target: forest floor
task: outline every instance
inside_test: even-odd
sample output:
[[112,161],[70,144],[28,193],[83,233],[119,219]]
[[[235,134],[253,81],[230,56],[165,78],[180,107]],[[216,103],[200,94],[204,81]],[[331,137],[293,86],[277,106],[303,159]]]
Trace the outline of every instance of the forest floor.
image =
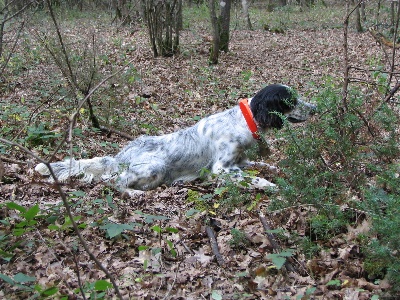
[[[235,202],[227,191],[216,188],[216,183],[199,181],[175,187],[162,186],[129,199],[105,183],[87,185],[74,181],[61,187],[68,195],[74,214],[89,248],[114,277],[122,295],[128,299],[368,299],[389,288],[386,280],[375,281],[368,278],[363,266],[363,255],[357,241],[358,235],[368,230],[368,219],[363,217],[330,240],[319,243],[317,251],[304,252],[294,238],[308,235],[308,220],[314,209],[300,206],[274,212],[268,209],[270,198],[268,192],[242,189],[238,192],[247,200]],[[252,31],[232,30],[229,53],[221,53],[219,65],[208,66],[210,38],[206,31],[183,30],[181,40],[181,54],[170,58],[153,58],[144,28],[115,28],[87,22],[62,30],[71,40],[80,38],[78,29],[83,26],[101,40],[102,61],[98,63],[102,79],[131,60],[131,64],[124,68],[123,76],[109,80],[93,99],[95,111],[106,126],[126,132],[134,137],[144,134],[159,135],[192,125],[201,117],[232,107],[240,97],[250,96],[265,85],[271,83],[283,83],[294,87],[307,99],[319,92],[320,86],[330,81],[340,83],[343,77],[343,29],[289,29],[279,34],[260,29]],[[2,254],[0,273],[14,279],[14,283],[0,282],[0,299],[25,299],[53,286],[58,288],[58,295],[68,295],[69,299],[80,299],[79,286],[89,295],[108,298],[116,297],[112,288],[102,295],[99,279],[108,279],[89,257],[80,244],[67,217],[59,195],[54,186],[45,182],[33,169],[37,161],[14,147],[12,152],[2,154],[5,172],[0,189]],[[47,129],[58,137],[68,130],[68,117],[73,111],[74,101],[63,105],[65,84],[52,60],[35,48],[40,30],[25,35],[26,45],[20,45],[21,56],[29,52],[35,67],[22,66],[1,83],[3,107],[24,107],[0,120],[1,127],[10,129],[18,141],[24,140],[27,147],[42,157],[54,150],[57,139],[51,141],[28,129],[44,121]],[[64,145],[53,160],[64,160],[72,146],[75,157],[89,157],[115,154],[129,140],[115,133],[105,134],[91,129],[86,108],[82,108],[72,145]],[[368,69],[371,64],[379,62],[383,52],[370,34],[349,31],[349,59],[352,66]],[[40,210],[34,217],[35,223],[19,225],[24,219],[22,211],[3,204],[12,202],[28,209],[38,203]],[[272,154],[266,161],[275,166],[284,158],[279,150],[279,143],[271,133]],[[207,226],[214,231],[223,263],[217,261],[206,232]],[[261,222],[263,215],[273,229],[281,229],[274,233],[278,246],[273,244]],[[272,253],[281,253],[280,259],[290,263],[292,267],[276,268],[277,262],[266,256]],[[368,73],[353,71],[352,76],[368,80]],[[261,171],[272,182],[284,173],[269,174]],[[21,237],[14,230],[22,227]],[[14,277],[20,273],[30,277]],[[310,121],[318,122],[318,115]]]

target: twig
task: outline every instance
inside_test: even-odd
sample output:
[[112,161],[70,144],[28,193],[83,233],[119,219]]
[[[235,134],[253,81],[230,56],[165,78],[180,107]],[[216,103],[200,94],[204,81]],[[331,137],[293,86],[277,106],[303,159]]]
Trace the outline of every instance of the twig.
[[8,163],[21,164],[27,164],[27,162],[25,161],[16,160],[11,158],[8,158],[4,156],[0,155],[0,160],[1,160]]
[[167,298],[172,290],[176,282],[177,277],[180,265],[181,265],[182,261],[181,260],[178,264],[177,269],[175,273],[174,279],[170,288],[162,299],[163,300],[167,299]]
[[89,248],[80,231],[73,217],[71,209],[66,195],[64,191],[61,187],[61,185],[54,173],[49,162],[42,159],[31,151],[25,147],[15,142],[10,141],[2,138],[0,138],[0,142],[13,146],[18,148],[39,161],[45,164],[49,171],[51,176],[54,180],[54,185],[59,193],[62,200],[68,216],[70,218],[72,227],[73,227],[76,234],[83,247],[91,259],[93,260],[100,270],[102,270],[104,273],[110,280],[119,299],[123,299],[118,287],[112,275],[111,274],[94,255]]
[[[396,24],[394,29],[393,40],[392,54],[391,61],[391,71],[393,72],[395,67],[396,53],[396,47],[397,35],[399,27],[400,11],[400,3],[398,3],[397,17]],[[388,82],[387,83],[389,88],[393,77],[393,73],[392,72],[389,76]]]
[[133,140],[134,138],[134,137],[127,133],[120,131],[116,129],[103,126],[100,126],[100,130],[103,132],[110,133],[114,133],[125,138],[129,140]]
[[73,84],[77,87],[76,78],[74,73],[73,73],[68,54],[64,43],[61,34],[59,27],[54,14],[50,0],[46,0],[50,15],[55,26],[59,42],[61,46],[62,52],[64,56],[70,77]]
[[219,251],[217,241],[214,233],[211,227],[207,226],[206,227],[206,232],[209,238],[212,250],[217,260],[218,265],[222,267],[225,265],[225,262],[222,256]]
[[80,276],[78,260],[75,253],[76,252],[72,253],[74,262],[75,263],[77,279],[79,288],[81,292],[82,298],[85,300],[86,300],[85,292],[84,291],[81,280]]
[[400,89],[400,82],[398,82],[388,93],[382,102],[374,111],[370,116],[368,119],[370,119],[381,109],[384,104],[389,102],[397,91]]
[[[281,248],[279,244],[277,242],[274,236],[270,231],[271,231],[271,227],[269,226],[268,222],[265,217],[261,212],[259,215],[260,220],[262,224],[268,239],[270,242],[274,250],[279,251],[281,250]],[[287,259],[285,262],[285,266],[287,270],[287,271],[292,272],[297,272],[297,271]]]
[[183,247],[184,247],[187,252],[193,255],[195,254],[194,251],[191,250],[186,244],[183,240],[178,241],[180,242]]

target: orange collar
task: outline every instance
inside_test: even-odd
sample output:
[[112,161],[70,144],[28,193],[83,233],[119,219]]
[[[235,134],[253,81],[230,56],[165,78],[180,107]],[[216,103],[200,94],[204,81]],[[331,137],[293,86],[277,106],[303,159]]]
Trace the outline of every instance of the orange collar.
[[239,105],[242,113],[251,132],[254,138],[258,140],[261,139],[260,135],[256,132],[258,132],[257,126],[253,118],[253,115],[250,108],[248,101],[248,99],[242,99],[241,101],[240,99]]

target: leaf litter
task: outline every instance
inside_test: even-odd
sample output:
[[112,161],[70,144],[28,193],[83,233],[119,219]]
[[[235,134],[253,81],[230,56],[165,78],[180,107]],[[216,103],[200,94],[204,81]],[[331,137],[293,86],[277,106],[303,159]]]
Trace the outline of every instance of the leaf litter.
[[[82,233],[93,253],[115,277],[124,297],[131,299],[199,299],[203,298],[224,299],[282,299],[286,297],[294,299],[366,299],[388,288],[387,282],[376,283],[367,279],[363,267],[363,257],[356,240],[358,235],[369,229],[368,219],[361,219],[354,227],[349,226],[346,233],[339,234],[323,245],[312,255],[306,255],[285,233],[277,240],[281,249],[293,249],[292,262],[297,272],[289,272],[284,268],[278,269],[266,255],[276,252],[263,229],[258,212],[263,212],[274,227],[303,236],[307,235],[307,220],[313,209],[294,207],[279,213],[268,213],[269,195],[263,195],[252,211],[240,206],[230,211],[208,210],[197,212],[188,217],[186,212],[196,208],[194,203],[188,201],[188,190],[197,190],[200,197],[213,192],[210,186],[198,181],[185,186],[161,187],[133,198],[125,198],[106,184],[86,185],[75,181],[62,187],[69,193],[83,191],[81,196],[71,198],[74,215],[79,217]],[[194,36],[189,32],[183,32],[181,55],[171,58],[152,58],[144,29],[133,31],[120,29],[118,36],[122,41],[119,47],[107,45],[108,56],[116,61],[121,52],[128,58],[135,58],[133,65],[139,79],[128,84],[115,82],[109,84],[108,89],[120,84],[117,97],[122,106],[113,108],[112,114],[121,114],[127,121],[122,129],[134,136],[142,134],[165,134],[193,124],[200,118],[235,105],[238,98],[250,96],[265,84],[279,82],[293,86],[306,97],[315,94],[327,75],[340,80],[342,73],[342,29],[310,30],[290,30],[283,34],[276,34],[266,31],[233,31],[229,53],[221,53],[219,66],[208,66],[207,35]],[[35,162],[22,152],[9,154],[12,159],[27,161],[28,166],[4,162],[6,181],[1,186],[0,202],[15,202],[27,208],[39,204],[42,215],[57,216],[56,224],[60,230],[48,229],[46,219],[41,219],[35,227],[20,238],[9,236],[16,245],[15,249],[1,249],[13,253],[12,259],[0,262],[0,273],[26,284],[33,277],[42,288],[58,287],[60,294],[68,295],[70,299],[79,298],[79,281],[85,284],[106,278],[85,253],[64,216],[64,211],[57,192],[31,171]],[[115,134],[103,135],[85,130],[82,137],[77,136],[74,142],[89,155],[115,154],[127,141]],[[367,66],[369,58],[378,56],[380,50],[368,33],[351,33],[349,41],[350,58],[353,65]],[[43,72],[52,68],[41,64],[30,75],[19,78],[20,84],[5,95],[5,102],[20,101],[23,93],[27,99],[38,97],[34,81],[44,83]],[[219,250],[226,263],[223,267],[219,267],[204,229],[211,219]],[[8,235],[20,217],[15,211],[1,206],[2,219],[8,218],[10,225],[0,224],[2,235]],[[0,295],[8,299],[26,298],[31,292],[19,290],[14,286],[2,283]],[[245,247],[234,248],[232,244],[232,228],[240,229],[248,241]],[[62,131],[66,121],[64,116],[55,114],[52,130]],[[275,166],[282,157],[276,146],[267,161]],[[100,28],[103,40],[112,39],[113,29]],[[91,126],[83,117],[77,127]],[[167,227],[179,229],[177,233],[165,231]],[[162,232],[151,229],[155,225],[160,227]],[[106,298],[112,298],[112,290],[108,291]],[[105,65],[103,72],[109,72],[110,66]],[[115,145],[103,147],[100,142]],[[57,154],[57,159],[63,159],[64,154]],[[47,110],[51,112],[54,108],[50,105]],[[252,200],[257,196],[252,191]]]

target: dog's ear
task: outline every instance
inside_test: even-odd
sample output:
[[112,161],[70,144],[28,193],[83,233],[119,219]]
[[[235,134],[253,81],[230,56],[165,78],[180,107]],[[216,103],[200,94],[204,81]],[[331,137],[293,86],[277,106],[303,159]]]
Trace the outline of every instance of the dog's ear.
[[270,85],[259,91],[251,100],[250,107],[257,125],[264,130],[271,127],[279,129],[283,127],[283,115],[293,109],[297,103],[297,98],[294,92],[288,87],[283,85],[275,84],[274,85]]

